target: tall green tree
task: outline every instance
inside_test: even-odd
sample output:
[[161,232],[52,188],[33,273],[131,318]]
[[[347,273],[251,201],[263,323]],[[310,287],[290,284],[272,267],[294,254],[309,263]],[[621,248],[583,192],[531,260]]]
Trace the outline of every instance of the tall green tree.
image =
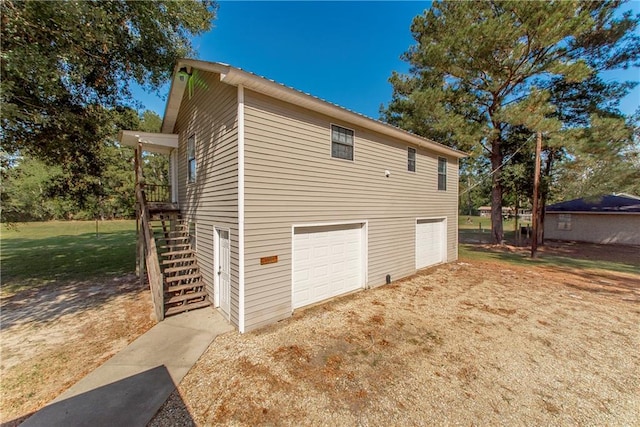
[[590,127],[576,128],[571,131],[571,137],[574,142],[571,155],[559,161],[560,166],[557,170],[555,178],[559,184],[558,190],[551,195],[555,200],[563,200],[614,193],[640,194],[640,150],[638,128],[638,122],[631,118],[626,122],[617,117],[604,117],[592,115]]
[[598,71],[635,64],[640,52],[639,36],[635,33],[639,18],[626,13],[617,19],[615,12],[620,5],[619,1],[601,1],[527,2],[495,1],[463,2],[447,1],[434,3],[430,9],[413,20],[411,30],[416,43],[402,56],[411,66],[408,76],[393,73],[390,79],[394,90],[391,102],[382,113],[385,120],[401,127],[488,159],[492,174],[492,230],[495,243],[501,243],[504,238],[501,213],[505,182],[502,170],[505,160],[517,147],[509,142],[514,127],[523,126],[531,131],[558,131],[562,122],[554,113],[557,109],[552,100],[551,86],[555,80],[571,84],[584,82]]
[[193,55],[192,37],[210,30],[217,6],[210,0],[174,1],[129,1],[125,0],[67,1],[55,2],[4,0],[0,3],[1,21],[0,122],[2,126],[2,146],[7,153],[30,156],[62,167],[70,180],[59,184],[85,198],[99,197],[99,178],[105,167],[104,160],[105,141],[113,136],[119,110],[132,103],[131,87],[135,83],[148,90],[155,90],[168,79],[178,58]]
[[[119,128],[124,128],[154,132],[159,130],[161,119],[155,112],[145,111],[139,118],[133,109],[119,109],[111,112],[113,127],[111,137],[104,139],[97,161],[101,166],[97,175],[76,175],[63,165],[51,165],[29,155],[10,156],[2,152],[2,181],[0,181],[0,195],[2,199],[0,214],[1,222],[6,223],[60,219],[129,218],[135,214],[135,205],[133,152],[132,148],[120,146],[115,139],[115,131]],[[153,171],[152,178],[154,184],[168,184],[168,156],[151,154],[145,155],[145,172]],[[90,186],[96,187],[87,191]]]

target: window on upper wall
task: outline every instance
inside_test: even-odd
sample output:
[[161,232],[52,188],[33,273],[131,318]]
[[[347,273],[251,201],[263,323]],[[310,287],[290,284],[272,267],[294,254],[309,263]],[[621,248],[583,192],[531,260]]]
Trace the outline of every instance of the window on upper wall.
[[446,158],[439,157],[438,160],[438,190],[445,191],[446,191],[447,179],[447,162]]
[[188,183],[194,183],[196,179],[196,174],[195,141],[195,135],[191,135],[187,141],[187,165]]
[[332,143],[331,152],[331,157],[338,158],[349,160],[353,160],[354,146],[354,131],[349,129],[334,125],[331,125],[331,139]]
[[415,172],[416,170],[416,149],[414,148],[409,147],[408,150],[408,163],[407,168],[408,166],[408,171]]

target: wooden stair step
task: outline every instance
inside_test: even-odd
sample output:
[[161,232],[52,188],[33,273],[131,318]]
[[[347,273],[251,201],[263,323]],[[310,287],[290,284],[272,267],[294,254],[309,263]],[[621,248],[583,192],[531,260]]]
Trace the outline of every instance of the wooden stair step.
[[188,235],[190,233],[183,231],[185,230],[172,230],[167,233],[171,236],[175,236],[176,234],[180,236]]
[[167,242],[171,241],[175,241],[188,240],[189,238],[189,236],[177,237],[164,237],[160,236],[159,238],[166,241]]
[[180,255],[185,255],[194,253],[194,251],[190,249],[189,250],[175,251],[164,252],[160,254],[164,257],[168,257]]
[[165,249],[174,249],[178,247],[190,247],[190,243],[181,243],[183,244],[173,243],[175,244],[167,245],[161,245],[160,248]]
[[198,269],[198,268],[197,264],[192,264],[184,266],[179,266],[175,267],[165,268],[163,272],[165,274],[178,273],[183,271],[192,270]]
[[207,298],[206,300],[198,302],[187,304],[180,305],[169,308],[165,311],[165,316],[168,316],[195,309],[207,307],[211,305],[211,303]]
[[185,301],[191,299],[206,297],[208,293],[205,291],[198,291],[200,292],[195,292],[178,295],[165,298],[164,304],[167,305]]
[[166,283],[170,283],[182,281],[183,280],[198,279],[202,277],[202,275],[198,272],[199,273],[185,275],[181,275],[166,277],[165,278]]
[[180,263],[194,263],[196,260],[195,256],[189,256],[191,257],[186,257],[169,259],[165,259],[161,261],[162,266],[163,265],[168,265]]
[[194,289],[199,288],[203,288],[204,286],[204,282],[200,281],[196,281],[198,282],[193,282],[189,284],[179,285],[173,286],[169,286],[165,292],[165,294],[170,294],[176,292],[180,292],[184,290]]

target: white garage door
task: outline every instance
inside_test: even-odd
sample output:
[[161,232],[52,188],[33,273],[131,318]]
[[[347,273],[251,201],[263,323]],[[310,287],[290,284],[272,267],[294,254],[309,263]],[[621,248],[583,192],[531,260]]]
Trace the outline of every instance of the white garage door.
[[445,261],[446,245],[446,234],[445,221],[442,219],[434,219],[432,220],[418,220],[416,226],[416,268],[418,269],[427,267],[436,264],[441,263]]
[[293,308],[297,308],[361,288],[364,284],[363,261],[363,224],[350,224],[346,225],[314,227],[298,227],[294,228],[293,247]]

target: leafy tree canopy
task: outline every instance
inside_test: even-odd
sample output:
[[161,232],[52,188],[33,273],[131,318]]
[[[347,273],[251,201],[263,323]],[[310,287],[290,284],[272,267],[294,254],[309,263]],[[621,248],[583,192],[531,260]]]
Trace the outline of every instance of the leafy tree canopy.
[[[135,213],[133,149],[119,146],[114,137],[115,133],[111,133],[100,145],[95,162],[99,166],[94,174],[78,174],[82,165],[76,162],[66,165],[54,165],[48,164],[28,154],[16,156],[0,152],[1,169],[0,194],[1,200],[0,221],[4,223],[58,219],[128,218]],[[114,124],[114,131],[117,126],[157,133],[160,129],[161,119],[155,112],[146,111],[139,117],[132,109],[119,109],[105,113]],[[148,152],[144,158],[148,182],[155,184],[168,185],[168,156]]]
[[191,38],[210,29],[215,15],[215,3],[210,0],[178,1],[65,1],[57,2],[4,0],[0,2],[2,43],[0,95],[3,149],[7,152],[34,156],[47,162],[64,166],[76,177],[100,175],[102,141],[114,131],[116,122],[124,120],[122,105],[131,104],[130,85],[134,82],[149,90],[156,89],[169,78],[176,60],[192,54]]

